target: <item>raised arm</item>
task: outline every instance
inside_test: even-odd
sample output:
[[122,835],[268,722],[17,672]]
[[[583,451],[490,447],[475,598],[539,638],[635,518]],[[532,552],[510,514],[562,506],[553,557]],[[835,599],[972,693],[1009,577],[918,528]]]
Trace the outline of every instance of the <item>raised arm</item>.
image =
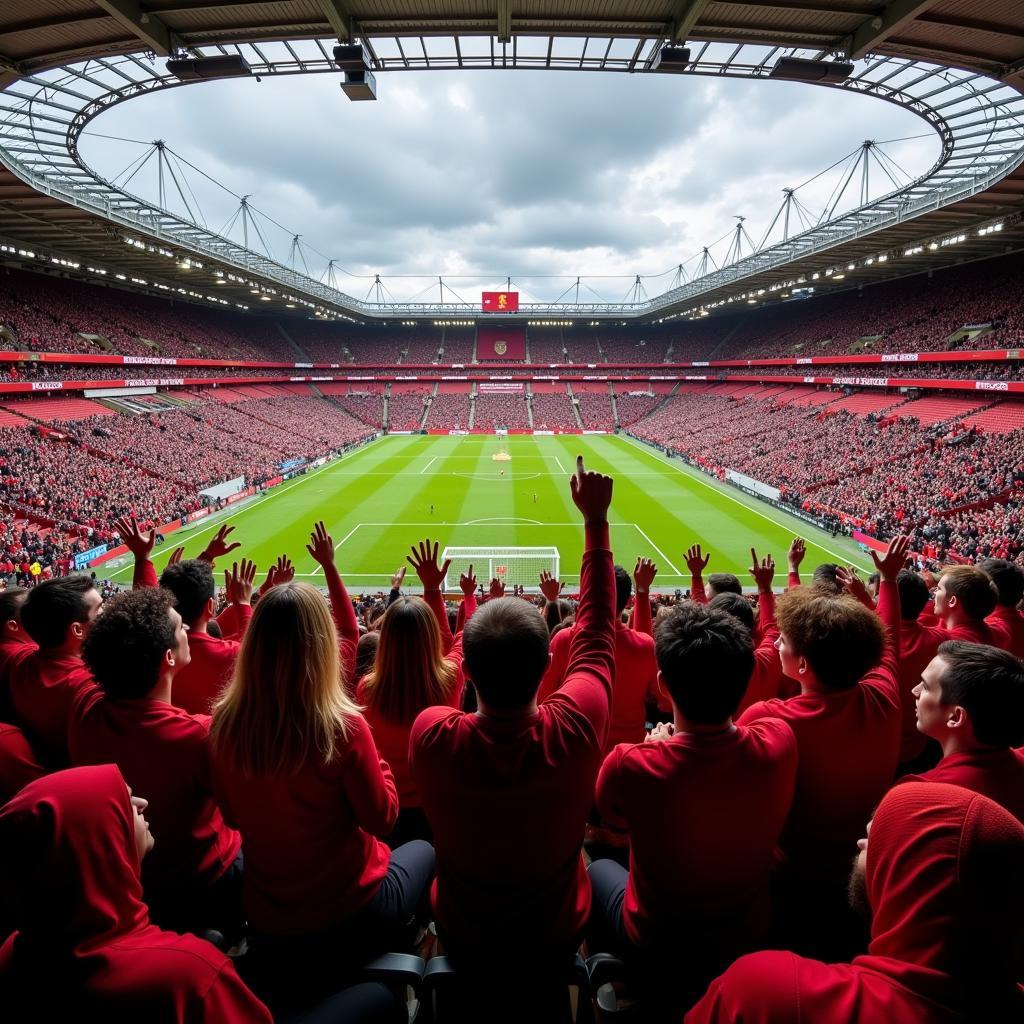
[[759,562],[752,548],[753,565],[750,571],[758,587],[759,625],[761,638],[755,649],[755,666],[750,683],[737,709],[736,717],[753,704],[776,697],[782,676],[781,660],[775,645],[779,632],[775,617],[775,597],[772,587],[776,565],[769,554]]
[[341,653],[344,678],[349,681],[355,673],[356,647],[359,637],[358,623],[353,606],[336,566],[333,538],[329,535],[323,522],[319,521],[315,524],[307,550],[313,559],[322,567],[328,588],[332,609],[332,613],[339,636],[339,648]]
[[140,530],[135,516],[121,518],[115,522],[114,527],[120,535],[122,541],[134,557],[133,589],[149,588],[158,586],[157,574],[150,558],[155,543],[156,531],[152,529],[145,533]]
[[898,587],[896,582],[899,573],[905,565],[909,548],[909,536],[896,536],[890,541],[885,555],[880,558],[875,551],[871,551],[871,556],[880,575],[879,596],[876,612],[888,628],[883,664],[890,668],[895,676],[900,647],[901,611]]
[[470,563],[466,573],[460,574],[460,588],[463,594],[463,600],[458,609],[456,624],[456,642],[458,646],[461,661],[461,636],[465,625],[473,615],[477,608],[476,593],[477,581]]
[[635,586],[635,604],[631,624],[633,630],[653,637],[653,625],[650,596],[650,588],[657,574],[657,568],[651,559],[638,558],[633,574]]
[[223,557],[241,546],[240,541],[228,542],[228,537],[236,528],[225,523],[221,525],[213,537],[208,543],[203,551],[197,556],[199,560],[207,561],[212,565],[218,557]]
[[439,547],[438,543],[427,539],[413,546],[407,560],[416,572],[423,587],[423,597],[433,612],[441,633],[443,649],[446,654],[451,648],[454,640],[450,627],[441,587],[450,565],[450,559],[445,560],[444,565],[439,565],[437,560]]
[[806,547],[804,539],[799,537],[794,537],[788,550],[788,588],[792,589],[801,585],[799,569],[806,553]]
[[691,576],[691,600],[697,603],[704,604],[708,603],[704,586],[702,574],[710,560],[710,554],[704,557],[700,544],[694,544],[686,551],[686,563]]

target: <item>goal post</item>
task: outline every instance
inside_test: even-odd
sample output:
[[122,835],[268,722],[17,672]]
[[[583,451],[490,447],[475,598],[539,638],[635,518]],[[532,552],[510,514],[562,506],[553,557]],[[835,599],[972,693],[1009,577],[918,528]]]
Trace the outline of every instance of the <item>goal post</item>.
[[546,570],[557,578],[559,573],[559,550],[555,547],[446,547],[442,554],[442,562],[447,559],[452,560],[442,586],[445,591],[458,591],[460,577],[471,565],[478,581],[486,587],[491,579],[498,578],[508,586],[519,585],[532,592],[539,591],[539,573]]

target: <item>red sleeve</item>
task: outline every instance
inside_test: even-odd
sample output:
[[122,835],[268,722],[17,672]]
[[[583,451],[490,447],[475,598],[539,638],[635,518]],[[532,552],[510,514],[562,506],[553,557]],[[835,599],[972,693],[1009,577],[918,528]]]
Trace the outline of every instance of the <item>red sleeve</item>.
[[135,559],[133,574],[133,589],[137,589],[154,588],[158,586],[158,578],[153,564],[148,557],[144,557]]
[[550,646],[550,660],[537,693],[537,703],[541,703],[560,688],[563,681],[568,663],[569,646],[572,633],[575,627],[571,626],[559,631],[552,640]]
[[880,584],[877,613],[887,627],[885,644],[881,663],[864,677],[862,683],[881,685],[886,691],[890,692],[899,707],[899,688],[898,661],[900,645],[901,621],[899,592],[896,583],[882,580]]
[[548,702],[564,700],[574,704],[595,729],[598,745],[603,744],[608,728],[615,659],[615,587],[612,555],[609,545],[609,530],[607,522],[586,526],[586,545],[582,560],[580,589],[581,599],[569,648],[565,680],[559,691],[550,698]]
[[247,629],[253,613],[251,604],[232,604],[228,605],[216,620],[221,632],[222,638],[237,641],[241,641]]
[[751,680],[737,710],[735,717],[754,704],[777,697],[782,674],[781,660],[774,644],[780,633],[775,619],[775,594],[770,592],[758,594],[759,611],[759,626],[762,631],[762,637],[755,650],[755,665]]
[[631,618],[631,627],[634,631],[648,635],[653,637],[653,626],[651,602],[649,594],[639,594],[634,604],[634,609]]
[[334,562],[324,565],[324,574],[328,588],[334,621],[339,635],[339,649],[341,654],[343,675],[344,680],[351,680],[355,673],[356,649],[359,638],[358,621],[347,591]]
[[390,767],[380,756],[375,745],[370,727],[360,714],[353,722],[348,742],[349,746],[345,779],[346,793],[353,809],[356,823],[368,833],[380,837],[387,835],[393,828],[397,819],[399,808],[398,794]]
[[801,581],[799,573],[797,571],[790,569],[788,573],[787,584],[787,589],[792,589],[801,586]]
[[702,576],[694,576],[691,580],[691,584],[690,588],[691,594],[691,600],[699,604],[707,604],[708,602]]
[[196,1016],[206,1024],[237,1024],[240,1020],[249,1024],[273,1024],[273,1019],[268,1009],[249,989],[242,981],[235,969],[230,959],[225,964],[212,985],[205,991],[201,1012]]
[[460,633],[464,627],[466,622],[470,619],[477,609],[476,592],[464,597],[458,608],[456,624],[456,634]]
[[453,636],[451,631],[445,602],[440,590],[434,589],[432,590],[424,590],[423,598],[432,610],[441,633],[442,649],[446,653],[451,649],[453,642]]
[[621,744],[613,748],[602,763],[596,783],[596,805],[601,818],[614,828],[624,831],[628,830],[628,824],[622,811],[623,803],[621,792],[622,754],[630,749],[629,745]]
[[0,805],[6,802],[30,782],[48,773],[39,762],[25,735],[15,726],[0,723]]

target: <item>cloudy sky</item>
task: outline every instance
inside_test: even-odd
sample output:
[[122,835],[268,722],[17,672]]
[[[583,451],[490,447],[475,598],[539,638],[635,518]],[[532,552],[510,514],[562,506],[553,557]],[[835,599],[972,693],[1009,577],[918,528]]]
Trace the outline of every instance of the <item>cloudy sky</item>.
[[[379,272],[392,298],[413,299],[440,273],[463,298],[509,275],[531,299],[555,299],[578,273],[585,278],[581,298],[624,299],[633,275],[642,274],[650,294],[667,288],[678,263],[694,269],[693,256],[728,233],[742,214],[755,241],[761,238],[779,205],[782,187],[796,187],[870,138],[881,141],[922,135],[923,121],[894,106],[856,95],[788,83],[731,81],[691,77],[515,71],[381,73],[376,103],[351,103],[342,95],[337,74],[202,84],[132,100],[98,117],[81,144],[87,162],[113,179],[146,149],[101,135],[137,140],[164,139],[176,152],[284,226],[262,228],[273,257],[289,263],[291,234],[302,234],[311,276],[321,277],[328,257],[339,261],[338,286],[362,299]],[[208,227],[221,230],[231,218],[238,201],[191,170],[189,179]],[[930,137],[892,144],[886,150],[909,174],[920,174],[937,156],[937,141]],[[815,216],[827,204],[838,179],[839,169],[797,192]],[[148,199],[157,196],[154,160],[127,187]],[[874,168],[872,193],[888,191],[892,185]],[[727,241],[712,250],[721,261]],[[175,193],[167,205],[183,210]]]

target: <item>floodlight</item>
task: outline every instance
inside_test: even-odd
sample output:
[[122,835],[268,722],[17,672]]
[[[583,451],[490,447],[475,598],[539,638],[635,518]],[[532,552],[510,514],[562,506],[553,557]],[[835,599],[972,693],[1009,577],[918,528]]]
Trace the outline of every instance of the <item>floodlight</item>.
[[365,70],[368,66],[362,45],[357,44],[352,45],[338,45],[334,47],[334,62],[338,69],[344,71],[357,71]]
[[769,79],[836,84],[844,82],[853,73],[854,67],[852,62],[814,60],[787,56],[779,59],[769,74]]
[[670,73],[683,73],[690,62],[691,52],[689,48],[680,46],[664,46],[655,56],[650,68],[651,72]]
[[344,80],[341,84],[342,89],[350,100],[357,101],[365,101],[376,100],[376,84],[374,75],[367,69],[359,71],[346,71]]
[[252,72],[249,63],[240,55],[227,54],[215,56],[192,58],[171,58],[166,63],[166,70],[182,81],[200,81],[236,77],[250,76]]

